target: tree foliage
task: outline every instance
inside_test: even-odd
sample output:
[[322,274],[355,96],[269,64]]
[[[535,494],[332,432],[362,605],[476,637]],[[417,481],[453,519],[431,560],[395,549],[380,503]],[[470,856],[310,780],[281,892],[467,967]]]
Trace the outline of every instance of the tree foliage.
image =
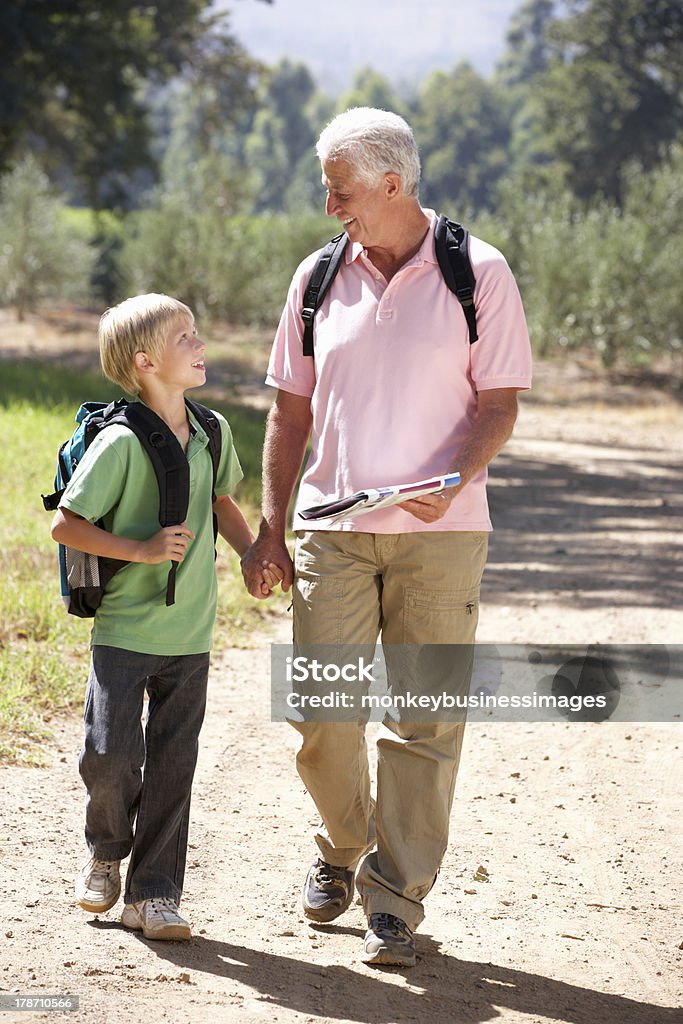
[[392,111],[404,117],[408,116],[407,106],[398,96],[386,77],[377,72],[370,67],[364,67],[356,72],[351,88],[341,96],[337,105],[337,111],[342,112],[352,107],[361,107],[365,106]]
[[534,348],[541,355],[555,355],[575,351],[595,352],[607,367],[621,360],[646,365],[664,356],[671,362],[683,353],[683,294],[680,288],[680,268],[683,263],[683,146],[674,146],[659,167],[647,173],[632,164],[624,183],[623,205],[619,206],[602,198],[585,204],[568,191],[533,195],[509,187],[503,192],[498,213],[480,216],[473,229],[503,250],[508,258],[523,295]]
[[224,71],[239,65],[244,55],[224,27],[223,18],[207,14],[210,0],[169,0],[153,5],[125,0],[110,0],[105,4],[90,0],[54,0],[5,0],[0,9],[0,168],[6,167],[22,146],[47,150],[55,163],[62,162],[83,184],[88,203],[96,208],[123,203],[132,176],[150,166],[144,86],[165,81],[184,67],[201,66],[203,76],[219,63],[230,86],[235,79]]
[[577,349],[595,351],[607,365],[621,359],[644,361],[683,352],[680,267],[683,262],[683,8],[678,0],[523,0],[510,23],[505,51],[493,75],[486,78],[466,63],[427,75],[411,95],[371,68],[362,68],[341,97],[326,96],[303,64],[284,59],[268,69],[249,57],[232,36],[223,17],[211,14],[209,0],[174,0],[150,6],[123,0],[103,4],[90,0],[7,0],[0,10],[0,169],[30,149],[39,157],[4,176],[0,234],[0,300],[26,308],[42,294],[66,294],[79,267],[81,293],[87,290],[91,253],[67,230],[43,171],[93,208],[118,205],[120,217],[97,218],[96,298],[111,303],[130,291],[162,289],[184,297],[203,314],[249,322],[276,318],[295,262],[334,231],[324,217],[315,139],[336,110],[368,105],[397,111],[413,125],[423,160],[422,202],[461,219],[505,252],[520,282],[537,351],[546,354]]
[[246,164],[254,168],[258,177],[256,209],[283,210],[292,205],[291,200],[297,187],[305,191],[310,182],[314,144],[317,136],[314,112],[318,103],[315,81],[305,65],[283,59],[265,74],[259,93],[259,108],[254,118],[250,131],[244,140],[244,159]]
[[509,115],[504,94],[495,84],[488,83],[468,63],[461,63],[451,73],[435,72],[428,77],[420,90],[414,122],[416,137],[422,152],[425,201],[430,205],[452,211],[486,208],[493,203],[496,185],[506,169],[509,138]]
[[95,255],[87,244],[63,221],[64,197],[55,194],[46,176],[33,157],[28,156],[0,180],[0,302],[14,307],[19,320],[35,308],[41,298],[82,298],[88,294],[88,283]]
[[538,82],[542,129],[547,135],[547,151],[564,167],[565,180],[577,196],[586,198],[600,193],[621,203],[624,177],[628,164],[635,159],[647,170],[657,165],[669,144],[679,135],[683,118],[683,8],[679,0],[568,0],[569,17],[557,20],[549,29],[554,53],[545,76]]

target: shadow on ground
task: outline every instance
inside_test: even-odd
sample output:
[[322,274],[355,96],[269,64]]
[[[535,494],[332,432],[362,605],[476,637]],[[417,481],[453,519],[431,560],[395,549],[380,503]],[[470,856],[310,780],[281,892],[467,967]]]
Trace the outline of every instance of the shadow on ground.
[[[146,944],[163,960],[184,969],[230,979],[250,987],[276,1017],[278,1006],[316,1017],[382,1024],[403,1024],[412,1020],[434,1024],[478,1024],[499,1019],[506,1009],[536,1019],[543,1018],[577,1024],[682,1024],[683,1012],[673,1007],[657,1006],[493,964],[463,961],[440,952],[440,944],[427,934],[418,934],[418,966],[408,971],[389,969],[360,971],[351,957],[363,934],[356,928],[327,927],[331,930],[350,934],[349,966],[306,964],[294,950],[291,958],[252,949],[244,945],[196,937],[191,944],[150,942]],[[410,986],[387,984],[385,974],[403,974]],[[92,923],[96,927],[120,927],[100,921]]]
[[[675,569],[683,560],[683,546],[672,542],[672,534],[679,538],[683,496],[680,466],[662,452],[648,454],[646,463],[626,447],[613,450],[592,445],[598,455],[587,464],[572,457],[571,446],[557,444],[564,452],[563,457],[515,455],[506,450],[496,459],[488,487],[494,530],[481,594],[487,602],[511,604],[528,601],[529,595],[545,595],[556,602],[570,602],[580,593],[582,607],[590,607],[592,603],[668,608],[683,603],[683,591]],[[671,572],[662,578],[661,564],[670,564]]]

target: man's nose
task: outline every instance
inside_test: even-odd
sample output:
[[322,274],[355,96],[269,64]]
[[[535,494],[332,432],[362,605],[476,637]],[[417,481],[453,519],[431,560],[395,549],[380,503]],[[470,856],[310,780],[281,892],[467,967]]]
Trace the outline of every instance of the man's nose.
[[326,197],[325,211],[328,216],[334,216],[339,207],[339,203],[332,195],[328,194]]

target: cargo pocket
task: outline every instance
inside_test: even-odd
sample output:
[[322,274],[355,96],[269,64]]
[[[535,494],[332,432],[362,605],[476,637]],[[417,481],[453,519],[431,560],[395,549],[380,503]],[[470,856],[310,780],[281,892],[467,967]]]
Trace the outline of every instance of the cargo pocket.
[[431,590],[409,587],[404,587],[403,622],[403,644],[473,644],[478,619],[479,607],[479,586],[465,590]]
[[341,644],[343,632],[343,606],[344,582],[335,578],[296,576],[293,593],[293,614],[294,636],[297,644]]

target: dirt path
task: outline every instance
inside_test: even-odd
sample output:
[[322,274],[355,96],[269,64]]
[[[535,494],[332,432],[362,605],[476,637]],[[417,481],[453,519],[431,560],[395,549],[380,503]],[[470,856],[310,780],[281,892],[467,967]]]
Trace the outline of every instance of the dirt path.
[[[269,722],[269,641],[287,639],[289,623],[284,617],[276,638],[257,638],[252,650],[228,650],[215,662],[196,784],[184,905],[196,928],[192,944],[150,943],[119,927],[117,909],[97,918],[73,906],[72,879],[82,859],[82,789],[76,768],[81,722],[68,718],[59,727],[49,769],[3,768],[1,778],[0,993],[79,995],[81,1010],[66,1019],[94,1024],[214,1022],[478,1024],[494,1020],[512,1024],[672,1024],[683,1019],[681,973],[681,724],[470,723],[455,797],[451,844],[418,935],[418,965],[413,971],[372,970],[357,961],[364,920],[357,906],[331,926],[309,926],[299,910],[299,887],[313,852],[314,811],[293,769],[294,738],[287,726]],[[495,526],[478,639],[494,643],[680,644],[683,638],[681,511],[680,441],[683,413],[670,399],[637,407],[590,393],[570,409],[557,408],[552,375],[523,412],[515,438],[496,463],[491,489]],[[54,1020],[54,1014],[9,1014],[2,1020]],[[489,882],[473,880],[480,865],[487,869]]]

